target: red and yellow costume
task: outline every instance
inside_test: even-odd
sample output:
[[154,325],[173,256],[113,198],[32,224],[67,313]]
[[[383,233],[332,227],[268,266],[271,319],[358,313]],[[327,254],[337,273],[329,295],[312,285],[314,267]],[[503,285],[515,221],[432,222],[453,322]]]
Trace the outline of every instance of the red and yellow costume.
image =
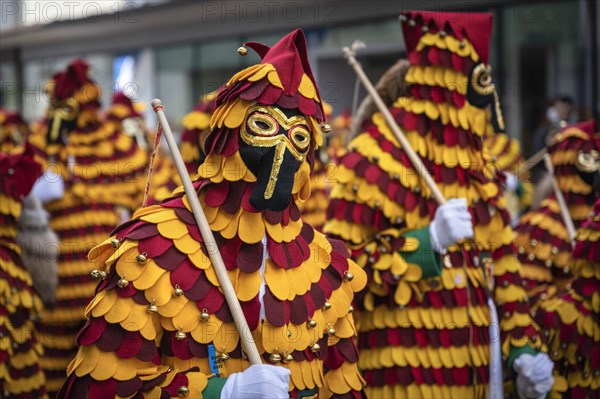
[[548,342],[549,354],[555,363],[554,374],[555,382],[551,398],[591,399],[600,397],[600,199],[595,204],[592,216],[582,223],[576,238],[576,243],[571,262],[573,274],[575,278],[571,289],[541,303],[535,319],[543,329]]
[[[361,301],[357,321],[359,332],[360,367],[366,379],[368,396],[376,398],[487,398],[490,380],[494,379],[494,391],[502,390],[502,382],[490,377],[490,361],[501,377],[500,357],[489,354],[501,334],[502,353],[511,361],[523,351],[536,351],[541,344],[531,318],[512,247],[513,234],[498,181],[485,173],[482,139],[492,122],[498,124],[501,118],[487,63],[492,25],[491,14],[408,12],[401,16],[410,65],[406,75],[408,90],[395,101],[389,110],[446,198],[466,198],[473,221],[475,241],[451,246],[443,259],[432,248],[427,228],[438,206],[379,111],[363,123],[363,131],[350,142],[348,152],[341,159],[329,209],[329,219],[324,230],[344,239],[352,250],[354,258],[367,272],[369,285]],[[497,308],[500,332],[493,321]],[[496,306],[489,308],[490,298]]]
[[0,397],[8,399],[26,399],[47,398],[45,387],[45,376],[38,362],[43,353],[43,349],[36,333],[34,323],[42,310],[42,302],[32,286],[32,280],[21,259],[21,250],[16,241],[22,198],[28,194],[37,178],[41,175],[41,165],[35,161],[33,148],[29,145],[17,146],[13,135],[18,135],[18,142],[23,142],[25,137],[20,130],[25,124],[18,115],[0,109],[0,127],[2,134],[2,150],[0,154],[0,173],[2,177],[0,181]]
[[194,107],[193,111],[186,115],[183,120],[183,127],[181,149],[182,158],[192,179],[196,176],[199,167],[205,158],[205,152],[203,148],[205,139],[210,130],[210,123],[211,117],[215,110],[216,106],[217,91],[205,95],[201,99]]
[[[360,397],[364,382],[357,369],[357,354],[351,300],[367,281],[364,273],[352,260],[341,242],[328,239],[301,220],[297,204],[310,194],[310,174],[315,150],[322,142],[318,124],[323,118],[320,98],[307,59],[303,31],[295,30],[271,48],[257,43],[247,43],[262,57],[262,62],[236,73],[220,92],[211,122],[212,129],[205,142],[207,155],[193,184],[216,239],[263,361],[291,369],[290,397],[297,398],[318,394],[322,397]],[[116,234],[89,253],[101,281],[95,297],[87,309],[88,322],[78,337],[79,352],[68,368],[69,377],[59,398],[118,398],[219,397],[218,386],[223,378],[250,366],[241,349],[239,336],[192,214],[187,196],[180,193],[159,205],[139,210],[131,221],[117,229]],[[210,353],[217,357],[214,364],[209,359]],[[286,128],[290,133],[276,134]]]
[[[571,271],[572,261],[571,256],[573,248],[561,214],[555,194],[542,201],[540,208],[529,212],[523,216],[516,230],[518,234],[515,241],[518,246],[519,259],[523,266],[521,273],[526,283],[526,289],[534,306],[541,300],[547,299],[568,286],[573,277]],[[567,127],[557,135],[548,149],[554,167],[556,180],[568,206],[569,213],[577,230],[589,215],[597,195],[594,191],[591,181],[587,181],[581,177],[579,159],[583,156],[592,156],[600,153],[600,135],[596,134],[596,126],[594,120]]]
[[137,146],[134,138],[126,135],[114,124],[102,122],[99,115],[100,88],[87,76],[89,66],[81,60],[75,60],[65,71],[55,75],[49,89],[50,105],[46,122],[38,125],[38,131],[33,132],[30,141],[37,149],[45,165],[61,176],[65,183],[63,198],[44,204],[50,215],[50,225],[60,238],[58,266],[59,284],[57,291],[55,308],[44,310],[38,329],[46,352],[41,364],[46,373],[48,392],[52,396],[57,392],[65,378],[65,370],[77,349],[74,338],[85,322],[85,307],[93,296],[97,282],[89,277],[93,266],[87,259],[88,250],[102,241],[122,221],[123,213],[131,212],[139,207],[145,180],[144,173],[147,158],[145,152]]
[[[149,153],[148,160],[150,162],[155,138],[155,133],[147,130],[143,116],[131,99],[121,92],[117,92],[113,98],[113,103],[107,112],[106,120],[116,124],[127,135],[135,138],[139,146],[145,149]],[[174,189],[181,183],[175,166],[169,155],[157,150],[152,167],[151,180],[148,193],[147,205],[158,203],[164,199],[170,197]]]

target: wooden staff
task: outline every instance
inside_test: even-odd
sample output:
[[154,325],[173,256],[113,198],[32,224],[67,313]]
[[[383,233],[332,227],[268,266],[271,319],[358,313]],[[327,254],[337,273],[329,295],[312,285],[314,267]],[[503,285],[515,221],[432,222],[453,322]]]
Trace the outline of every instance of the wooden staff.
[[251,364],[262,364],[262,360],[255,343],[249,327],[242,310],[235,291],[230,281],[228,273],[209,224],[198,199],[196,191],[193,186],[169,125],[164,113],[164,108],[160,99],[154,99],[151,103],[154,110],[165,135],[166,140],[184,187],[187,196],[192,209],[192,212],[203,239],[213,266],[231,312],[234,320],[246,353]]
[[446,200],[427,169],[416,152],[412,148],[408,140],[403,133],[373,85],[356,59],[355,54],[357,49],[365,45],[358,41],[353,43],[352,48],[345,46],[343,49],[344,56],[355,71],[373,100],[384,117],[388,126],[395,135],[411,162],[415,170],[425,182],[431,191],[434,198],[440,205],[445,203]]
[[568,233],[572,246],[574,246],[575,242],[576,231],[570,213],[563,195],[558,185],[554,172],[553,163],[552,165],[551,157],[548,153],[544,155],[544,160],[546,168],[552,180],[553,189],[559,205],[562,218]]

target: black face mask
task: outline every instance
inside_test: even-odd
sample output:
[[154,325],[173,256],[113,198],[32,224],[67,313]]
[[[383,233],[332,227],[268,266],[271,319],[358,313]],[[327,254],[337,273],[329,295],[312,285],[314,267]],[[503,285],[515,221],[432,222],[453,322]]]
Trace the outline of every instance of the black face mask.
[[69,102],[69,100],[52,105],[50,112],[50,122],[48,126],[47,137],[47,143],[59,143],[66,144],[65,139],[70,131],[74,130],[76,127],[76,123],[79,112],[79,104],[71,99]]
[[485,108],[491,105],[492,117],[492,124],[495,132],[505,132],[505,127],[504,120],[498,96],[495,85],[492,80],[491,73],[491,67],[481,63],[474,67],[469,76],[467,94],[467,99],[469,103],[479,108]]
[[255,105],[248,110],[244,123],[240,129],[239,152],[245,164],[257,178],[257,182],[251,194],[250,201],[253,207],[260,211],[265,210],[282,211],[289,205],[292,195],[295,174],[306,157],[310,148],[310,136],[307,119],[297,110],[283,109],[271,106]]

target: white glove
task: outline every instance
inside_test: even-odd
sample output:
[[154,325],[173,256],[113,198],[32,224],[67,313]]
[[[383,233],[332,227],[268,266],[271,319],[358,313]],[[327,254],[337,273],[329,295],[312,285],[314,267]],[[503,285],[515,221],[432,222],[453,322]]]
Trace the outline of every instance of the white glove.
[[253,365],[244,371],[239,373],[234,373],[229,376],[221,392],[220,399],[258,399],[262,398],[281,399],[286,399],[290,397],[288,392],[290,377],[290,372],[287,368],[270,365]]
[[513,368],[518,374],[516,382],[518,395],[522,399],[541,399],[545,398],[547,394],[553,386],[554,380],[552,375],[553,367],[553,362],[546,353],[538,353],[537,355],[523,354],[516,359],[513,364]]
[[439,206],[430,225],[430,240],[436,251],[441,254],[445,254],[449,246],[463,239],[473,237],[473,225],[466,201],[463,197],[456,199],[450,199],[444,204]]
[[30,195],[39,199],[43,204],[63,198],[64,193],[64,181],[62,177],[48,169],[44,173],[35,183],[31,191]]
[[519,180],[516,175],[513,174],[509,172],[504,172],[506,177],[506,186],[508,190],[512,192],[516,192],[518,188],[519,184]]

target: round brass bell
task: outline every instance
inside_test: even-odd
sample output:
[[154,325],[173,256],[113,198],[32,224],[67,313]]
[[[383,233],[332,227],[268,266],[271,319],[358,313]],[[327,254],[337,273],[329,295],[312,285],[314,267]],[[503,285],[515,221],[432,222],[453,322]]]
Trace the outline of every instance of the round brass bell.
[[332,129],[331,125],[327,123],[323,123],[320,125],[321,131],[323,134],[327,134],[331,133]]
[[311,328],[315,328],[317,326],[317,322],[315,320],[311,320],[308,322],[308,326]]
[[175,338],[179,341],[184,340],[186,337],[186,333],[181,330],[180,330],[175,334]]
[[246,56],[248,52],[247,48],[243,46],[242,46],[237,49],[238,54],[242,56]]
[[107,276],[106,272],[102,271],[99,271],[99,278],[100,280],[104,280],[108,277]]
[[200,316],[200,319],[205,322],[209,320],[210,316],[208,312],[204,311],[203,310]]
[[270,355],[269,358],[272,363],[278,363],[282,360],[282,356],[281,355],[277,353],[274,353]]
[[327,300],[324,305],[324,309],[327,310],[328,310],[332,307],[331,303]]
[[100,271],[96,269],[95,269],[90,272],[90,275],[93,279],[98,280],[100,279]]
[[311,351],[314,352],[316,352],[320,350],[320,345],[317,343],[316,343],[311,347]]
[[141,264],[145,263],[147,260],[147,256],[144,254],[138,254],[136,257],[136,261]]
[[116,249],[118,249],[120,247],[121,241],[117,239],[112,239],[111,242],[112,247]]
[[122,278],[118,280],[117,284],[119,288],[126,288],[129,284],[128,280],[125,279],[125,277],[120,277]]
[[223,352],[218,355],[218,359],[221,361],[225,361],[229,359],[229,355],[227,353]]
[[351,305],[349,308],[349,313],[353,313],[354,311],[354,307]]
[[345,275],[345,279],[348,281],[352,281],[354,277],[355,276],[351,273],[350,272],[346,272]]
[[173,294],[175,297],[179,297],[183,295],[184,293],[184,291],[178,286],[176,287],[175,288]]
[[180,386],[177,391],[177,395],[180,397],[186,397],[189,395],[189,391],[188,387],[184,386]]
[[153,303],[148,306],[148,312],[153,313],[157,313],[158,311],[158,310],[157,306]]
[[334,336],[336,332],[334,328],[332,327],[331,326],[328,330],[328,334],[331,336]]
[[287,355],[283,358],[283,362],[286,363],[288,363],[294,360],[293,356],[290,354]]

